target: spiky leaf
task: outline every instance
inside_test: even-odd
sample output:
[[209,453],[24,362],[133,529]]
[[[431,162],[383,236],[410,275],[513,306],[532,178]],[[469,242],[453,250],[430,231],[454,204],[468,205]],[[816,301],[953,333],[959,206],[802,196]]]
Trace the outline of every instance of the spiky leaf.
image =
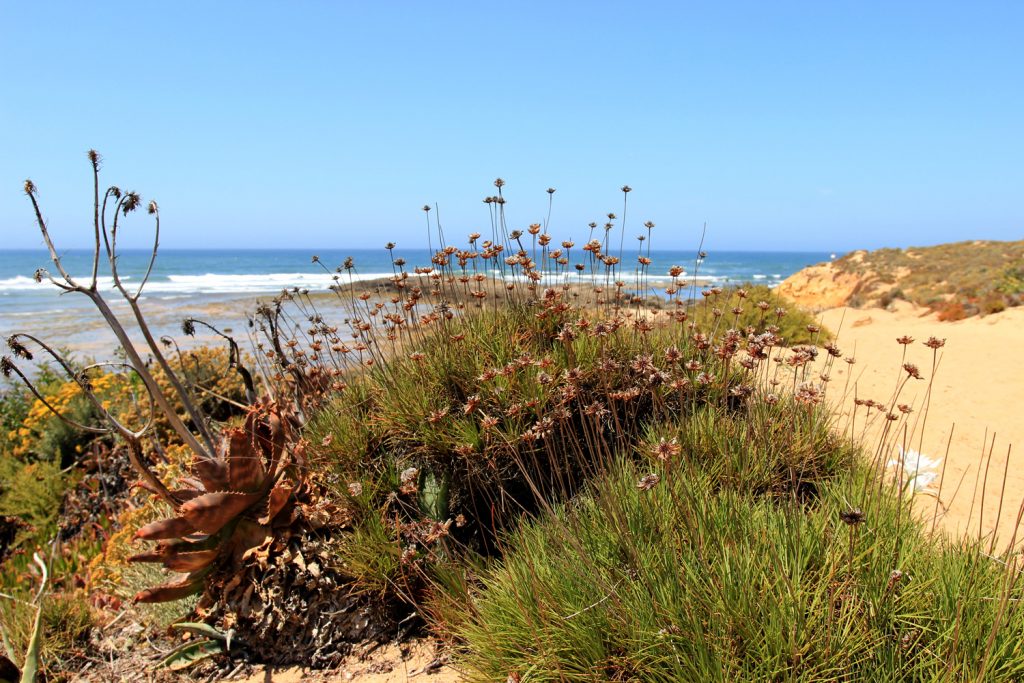
[[259,518],[259,522],[265,525],[270,524],[286,505],[289,501],[294,490],[294,485],[290,482],[283,480],[277,483],[272,489],[268,498],[267,511],[265,515]]
[[205,533],[212,534],[217,532],[261,498],[260,493],[244,493],[228,491],[220,491],[200,496],[182,505],[180,511],[183,517],[197,530]]
[[447,475],[438,476],[432,472],[427,471],[422,476],[422,480],[420,484],[419,504],[422,512],[429,517],[437,521],[442,521],[446,519],[448,514],[449,494],[449,480]]
[[222,534],[208,536],[198,541],[189,541],[178,539],[160,541],[154,549],[128,557],[128,562],[137,563],[163,563],[169,556],[217,549],[223,541]]
[[36,683],[39,665],[40,653],[40,648],[42,637],[42,629],[43,609],[41,601],[37,608],[31,639],[26,653],[23,668],[21,674],[21,683]]
[[173,552],[168,554],[163,560],[164,567],[172,571],[187,573],[196,571],[205,568],[210,565],[216,560],[219,553],[219,549],[212,549],[193,552]]
[[183,631],[206,637],[210,639],[226,642],[230,638],[229,634],[224,632],[209,624],[201,622],[181,622],[170,625],[170,629],[177,631]]
[[174,650],[163,660],[158,664],[158,668],[167,668],[171,670],[183,670],[213,655],[223,652],[223,646],[220,642],[213,640],[197,640],[187,642]]
[[241,429],[231,429],[226,432],[225,441],[227,448],[227,455],[228,479],[229,485],[233,490],[245,492],[253,492],[259,490],[263,487],[266,477],[262,455],[254,447],[255,433]]
[[228,487],[228,472],[226,463],[220,460],[216,460],[207,458],[199,458],[192,464],[192,471],[199,479],[207,491],[223,490]]
[[197,529],[191,522],[184,517],[177,517],[164,520],[159,520],[146,525],[140,528],[136,533],[134,538],[144,540],[163,540],[183,537],[195,532]]
[[182,581],[164,584],[156,587],[144,589],[135,595],[133,601],[137,603],[146,603],[167,602],[180,599],[200,592],[204,586],[204,577],[195,577],[191,575]]

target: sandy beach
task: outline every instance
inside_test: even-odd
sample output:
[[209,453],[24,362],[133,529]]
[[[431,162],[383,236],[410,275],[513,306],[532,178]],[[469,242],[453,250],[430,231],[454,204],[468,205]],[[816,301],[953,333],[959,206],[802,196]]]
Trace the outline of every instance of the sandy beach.
[[[939,322],[931,313],[899,301],[892,310],[840,308],[827,309],[820,314],[822,322],[838,336],[838,345],[845,356],[855,356],[856,364],[835,363],[828,389],[840,413],[840,425],[848,425],[855,397],[889,403],[899,380],[907,375],[901,368],[903,348],[895,339],[908,334],[916,341],[906,347],[906,361],[918,365],[924,380],[907,382],[897,401],[915,408],[908,421],[908,446],[923,454],[922,463],[937,462],[932,468],[922,468],[922,481],[936,476],[916,495],[915,508],[929,520],[939,497],[938,526],[952,534],[989,537],[996,532],[996,548],[1003,548],[1013,536],[1018,510],[1024,499],[1024,452],[1024,425],[1021,408],[1024,403],[1024,365],[1016,354],[1024,344],[1024,308],[1013,308],[999,313],[952,322]],[[876,448],[882,419],[876,419],[866,432],[862,431],[863,407],[853,427],[870,449]],[[947,341],[938,354],[938,368],[931,379],[932,351],[922,343],[932,336]],[[925,411],[926,391],[932,378],[930,407]],[[1007,453],[1011,443],[1014,449],[1007,463]],[[898,456],[895,452],[886,455],[887,460]],[[1015,541],[1019,545],[1024,538],[1022,533]]]

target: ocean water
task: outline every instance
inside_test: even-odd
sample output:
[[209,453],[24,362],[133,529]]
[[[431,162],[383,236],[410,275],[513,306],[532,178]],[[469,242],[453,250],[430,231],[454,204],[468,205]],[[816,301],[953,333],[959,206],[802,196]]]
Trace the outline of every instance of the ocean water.
[[[193,315],[227,326],[243,324],[245,308],[250,308],[257,298],[274,296],[283,289],[295,287],[324,292],[334,281],[335,270],[350,255],[355,261],[354,271],[341,275],[341,283],[392,276],[391,257],[385,249],[323,250],[316,253],[323,265],[313,264],[309,250],[185,250],[161,249],[141,301],[159,334],[175,332],[182,318]],[[0,336],[21,330],[39,334],[66,346],[96,356],[109,344],[103,323],[85,296],[63,293],[50,282],[37,283],[33,276],[38,267],[56,274],[45,250],[0,250]],[[830,259],[826,252],[750,252],[726,251],[708,253],[699,266],[699,279],[719,284],[748,282],[773,286],[803,267]],[[669,280],[667,272],[672,265],[682,266],[692,276],[696,257],[695,251],[654,250],[648,279],[651,285],[664,287]],[[131,291],[143,280],[150,254],[141,250],[126,250],[120,254],[118,264],[123,284]],[[60,253],[66,271],[87,281],[91,268],[91,251],[69,250]],[[395,249],[394,256],[406,259],[406,271],[430,263],[427,250]],[[635,252],[623,258],[621,278],[631,285],[636,264]],[[99,271],[101,289],[112,289],[108,265],[101,259]],[[127,308],[113,292],[109,299],[115,311],[127,312]],[[584,256],[578,245],[570,256]]]
[[[304,250],[166,250],[160,252],[143,297],[167,301],[205,296],[234,297],[275,293],[290,287],[324,290],[333,283],[333,271],[350,255],[356,265],[352,277],[357,281],[392,276],[391,258],[385,249],[322,250],[317,255],[330,272],[311,261],[312,252]],[[70,297],[61,297],[57,288],[48,282],[37,283],[33,276],[38,267],[56,273],[45,251],[1,250],[0,255],[0,302],[4,316],[26,315],[71,305]],[[718,283],[749,282],[774,286],[787,276],[807,265],[828,260],[829,254],[814,252],[749,252],[728,251],[708,253],[699,268],[700,279]],[[654,284],[668,281],[667,270],[674,265],[681,265],[692,275],[695,258],[693,251],[651,251],[650,282]],[[121,252],[118,263],[122,281],[131,289],[140,282],[148,265],[149,253],[140,249]],[[91,252],[84,250],[62,251],[62,264],[71,274],[86,279],[91,270]],[[427,250],[395,250],[394,254],[407,260],[406,270],[429,263]],[[100,260],[101,287],[112,288],[106,263]],[[632,258],[624,257],[623,279],[632,280]],[[341,282],[349,281],[346,273]]]

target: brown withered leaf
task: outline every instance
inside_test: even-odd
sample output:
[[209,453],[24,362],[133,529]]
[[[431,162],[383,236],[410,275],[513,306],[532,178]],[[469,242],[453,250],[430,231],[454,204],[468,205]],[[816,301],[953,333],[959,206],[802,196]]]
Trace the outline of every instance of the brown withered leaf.
[[172,601],[193,595],[201,591],[204,586],[204,580],[202,576],[194,577],[190,575],[181,581],[164,584],[159,586],[142,590],[134,596],[133,603],[151,603]]
[[128,558],[128,562],[156,562],[163,563],[169,556],[217,549],[222,540],[217,536],[211,535],[196,541],[189,541],[177,539],[165,540],[160,541],[152,550],[138,554]]
[[262,428],[254,431],[260,438],[260,445],[272,463],[279,460],[284,450],[288,435],[287,423],[276,410],[271,409],[266,415],[265,422],[265,430],[269,432],[269,439]]
[[[266,568],[271,548],[274,539],[268,536],[263,542],[258,545],[253,546],[246,550],[243,555],[243,559],[247,561],[253,561],[257,566]],[[233,580],[229,585],[234,584]]]
[[153,550],[133,555],[126,560],[131,563],[162,563],[166,555],[166,554],[162,548],[158,548]]
[[294,490],[294,485],[288,481],[282,480],[275,485],[269,494],[266,514],[258,519],[259,523],[266,525],[271,523],[272,521],[288,503]]
[[236,428],[227,430],[224,439],[226,447],[226,456],[229,486],[233,490],[245,492],[255,492],[263,487],[266,476],[262,454],[253,447],[254,436],[250,431]]
[[274,539],[270,528],[247,519],[243,519],[236,528],[226,548],[236,563],[241,561],[244,556],[252,549],[261,546]]
[[210,491],[222,490],[228,487],[228,473],[226,464],[223,461],[206,458],[196,458],[192,465],[192,471],[195,476],[199,478],[205,490]]
[[170,552],[163,560],[163,564],[168,570],[185,573],[193,572],[207,567],[217,559],[219,552],[216,548],[191,552]]
[[184,517],[169,518],[171,519],[160,520],[150,523],[138,529],[134,536],[134,539],[149,540],[163,540],[183,537],[195,532],[197,529],[193,526],[191,522]]
[[202,491],[194,488],[188,488],[184,489],[171,490],[171,494],[174,499],[179,505],[188,501],[202,494]]
[[196,530],[209,534],[216,533],[229,522],[238,516],[262,497],[259,493],[245,493],[229,491],[218,491],[199,496],[181,506],[180,513],[192,526]]

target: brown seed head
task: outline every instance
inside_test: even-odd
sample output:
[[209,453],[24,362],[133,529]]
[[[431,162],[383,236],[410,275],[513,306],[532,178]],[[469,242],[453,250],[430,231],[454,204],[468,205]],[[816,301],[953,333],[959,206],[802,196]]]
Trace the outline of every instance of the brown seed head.
[[846,524],[850,526],[854,526],[864,522],[865,520],[865,515],[860,508],[851,508],[840,513],[841,520]]
[[8,346],[17,358],[18,357],[27,360],[32,360],[33,356],[31,352],[18,340],[16,335],[8,337],[7,342]]
[[666,461],[677,456],[681,453],[681,448],[676,437],[667,442],[664,438],[661,438],[658,444],[655,444],[652,449],[652,454],[659,460]]
[[911,363],[904,363],[903,368],[911,378],[918,379],[922,379],[922,377],[917,366]]
[[139,194],[135,192],[126,193],[121,206],[122,213],[125,215],[137,209],[141,202],[141,198]]
[[642,477],[637,484],[637,488],[642,491],[649,491],[660,482],[660,478],[657,474],[651,473]]

